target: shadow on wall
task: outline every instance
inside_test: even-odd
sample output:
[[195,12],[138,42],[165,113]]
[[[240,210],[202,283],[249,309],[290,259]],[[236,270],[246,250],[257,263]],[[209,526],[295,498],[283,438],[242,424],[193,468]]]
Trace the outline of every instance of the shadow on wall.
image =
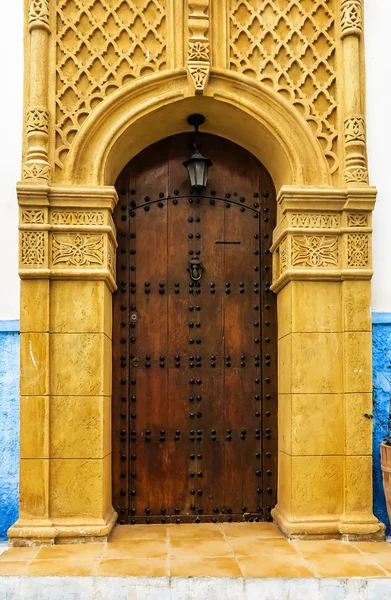
[[5,538],[7,529],[14,523],[18,516],[19,502],[19,440],[20,434],[19,417],[20,413],[19,406],[19,321],[1,321],[0,326],[0,539]]
[[382,481],[382,476],[380,458],[380,444],[383,440],[385,433],[385,425],[387,421],[390,402],[391,380],[391,369],[389,368],[391,364],[391,314],[387,313],[373,313],[373,395],[374,405],[373,409],[374,419],[373,446],[373,484],[374,510],[375,516],[387,526],[386,534],[391,535],[390,521],[388,517]]

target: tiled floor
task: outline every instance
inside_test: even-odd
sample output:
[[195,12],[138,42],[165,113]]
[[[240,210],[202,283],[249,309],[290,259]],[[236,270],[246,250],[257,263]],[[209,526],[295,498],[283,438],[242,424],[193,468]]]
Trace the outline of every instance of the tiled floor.
[[116,528],[108,544],[61,545],[52,547],[11,548],[0,554],[0,575],[119,576],[160,577],[164,576],[223,577],[264,577],[305,578],[324,577],[328,578],[349,577],[391,577],[391,545],[384,542],[347,543],[335,540],[323,541],[287,541],[273,524],[259,523],[223,524],[124,526]]

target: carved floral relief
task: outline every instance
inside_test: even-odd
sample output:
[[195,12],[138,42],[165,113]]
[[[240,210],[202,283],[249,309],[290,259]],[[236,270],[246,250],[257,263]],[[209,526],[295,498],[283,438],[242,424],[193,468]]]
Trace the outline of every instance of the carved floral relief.
[[304,236],[292,236],[292,266],[297,266],[315,268],[321,268],[338,267],[338,236],[332,236],[302,235]]
[[52,235],[52,262],[53,266],[62,265],[69,267],[100,266],[104,265],[104,239],[103,235],[62,234],[64,235]]

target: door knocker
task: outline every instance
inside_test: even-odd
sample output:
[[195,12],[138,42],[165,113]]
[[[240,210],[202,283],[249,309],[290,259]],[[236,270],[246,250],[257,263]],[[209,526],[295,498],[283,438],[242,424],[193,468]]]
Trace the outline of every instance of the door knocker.
[[199,258],[196,257],[191,260],[187,269],[189,271],[191,279],[194,281],[199,281],[201,278],[202,274],[205,269],[201,263],[199,259]]

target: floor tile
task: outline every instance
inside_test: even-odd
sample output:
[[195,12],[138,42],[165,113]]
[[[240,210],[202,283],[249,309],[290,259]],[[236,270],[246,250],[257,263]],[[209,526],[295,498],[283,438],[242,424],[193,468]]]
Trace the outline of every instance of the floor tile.
[[391,574],[391,552],[384,552],[386,553],[375,554],[371,554],[370,557],[375,564],[379,565],[379,566],[387,571],[387,573]]
[[170,558],[170,574],[174,577],[206,577],[210,576],[217,577],[241,577],[242,574],[237,562],[234,558],[223,557],[193,558],[189,561],[188,557],[181,557]]
[[170,556],[182,556],[182,555],[203,557],[212,556],[229,556],[233,557],[233,550],[224,538],[220,539],[209,539],[201,538],[187,539],[179,538],[177,539],[171,539],[170,542],[169,552]]
[[167,527],[164,525],[125,525],[123,526],[116,526],[109,539],[109,543],[116,541],[140,539],[141,540],[166,540],[167,536]]
[[80,558],[88,560],[99,559],[102,557],[105,546],[105,544],[62,544],[60,545],[44,547],[40,548],[38,553],[35,558],[41,560],[64,559],[76,559]]
[[121,576],[158,577],[168,576],[169,572],[169,563],[168,558],[164,559],[122,559],[103,559],[99,567],[98,574],[100,576]]
[[29,565],[29,561],[2,561],[0,564],[0,576],[7,576],[20,575],[25,574],[27,566]]
[[208,538],[223,538],[224,534],[221,524],[194,524],[168,525],[167,528],[168,535],[170,539],[185,538],[190,539],[203,537]]
[[251,523],[248,522],[244,523],[223,523],[223,530],[227,537],[244,537],[246,536],[262,538],[281,538],[285,539],[281,531],[272,523]]
[[380,554],[391,553],[391,545],[385,542],[352,542],[351,545],[360,550],[362,553],[370,555],[373,554]]
[[245,538],[229,538],[229,544],[233,549],[236,556],[252,556],[260,554],[285,554],[298,555],[298,554],[294,547],[287,540],[276,538],[267,538],[269,539],[246,536]]
[[122,541],[117,541],[107,544],[104,550],[103,557],[104,559],[113,558],[151,558],[164,558],[167,556],[168,546],[166,541],[160,540],[124,540]]
[[308,565],[304,559],[297,555],[284,554],[278,555],[274,554],[270,556],[264,555],[245,557],[238,557],[239,565],[245,577],[271,577],[294,578],[300,578],[315,577],[314,572]]
[[315,553],[318,554],[328,554],[332,555],[339,554],[360,554],[359,550],[350,544],[339,540],[299,540],[291,542],[293,547],[305,558]]
[[41,547],[35,547],[31,547],[9,548],[4,551],[0,556],[0,562],[5,561],[29,561],[36,557]]
[[42,560],[34,559],[27,568],[25,574],[32,576],[92,576],[97,574],[100,561],[98,560],[89,560],[71,559],[56,560]]
[[313,569],[318,576],[323,577],[386,577],[385,571],[376,564],[372,557],[353,554],[339,554],[333,555],[329,553],[325,554],[312,553],[306,560],[309,568]]

